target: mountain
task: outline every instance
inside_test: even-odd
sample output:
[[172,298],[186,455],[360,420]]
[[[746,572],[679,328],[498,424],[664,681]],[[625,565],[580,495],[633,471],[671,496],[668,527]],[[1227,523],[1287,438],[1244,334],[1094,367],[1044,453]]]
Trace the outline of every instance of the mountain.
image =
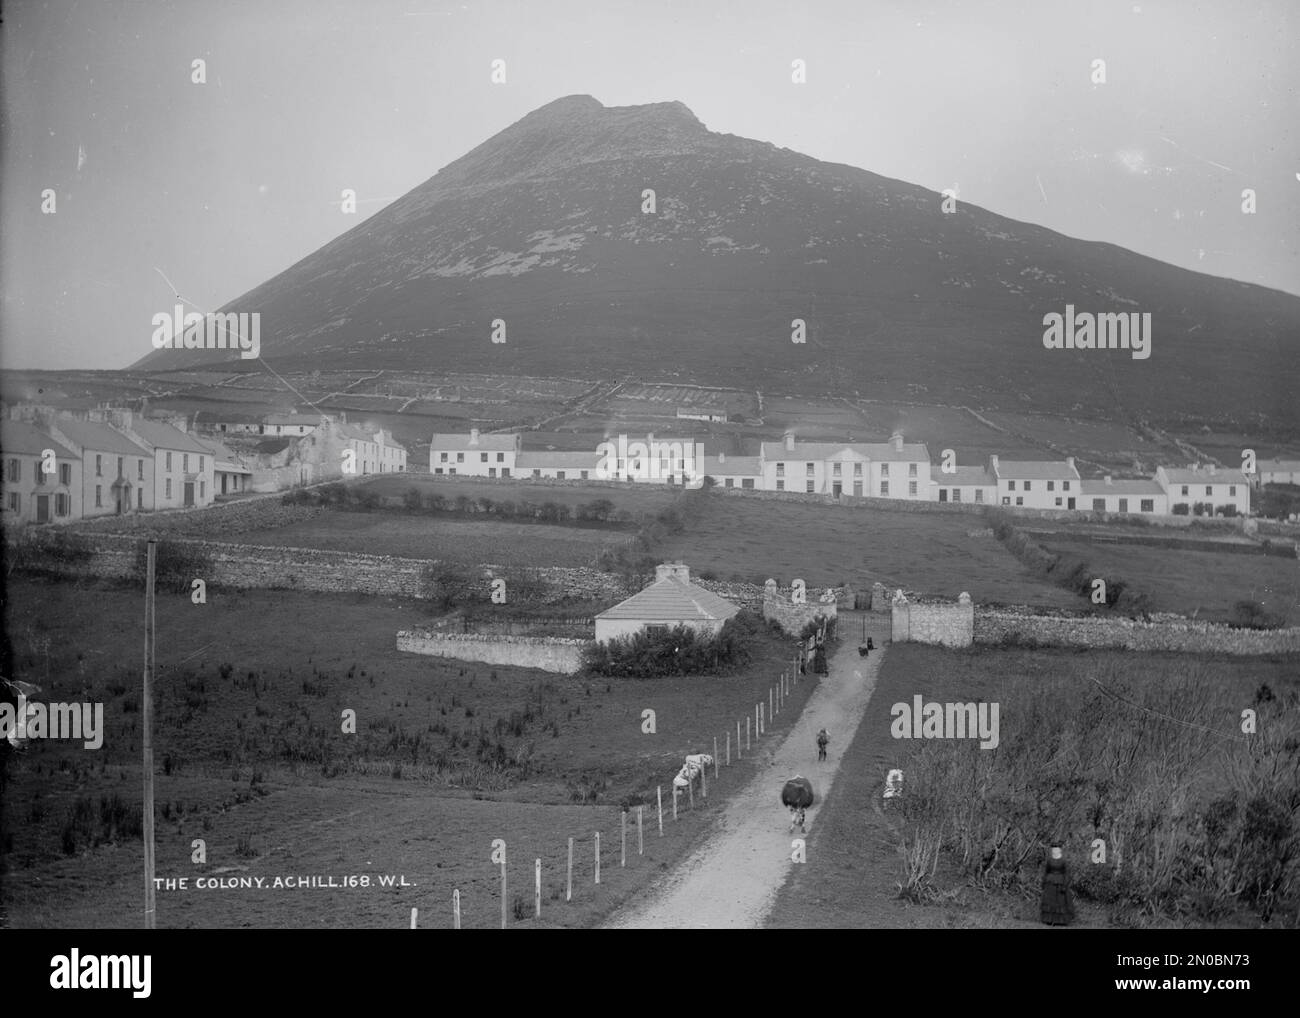
[[[1275,290],[1195,273],[1108,244],[1080,241],[961,202],[953,215],[941,212],[941,194],[757,141],[709,131],[681,102],[607,108],[591,96],[568,96],[534,110],[365,221],[222,309],[262,312],[261,350],[273,367],[491,371],[514,375],[623,376],[761,388],[1147,419],[1297,422],[1300,411],[1300,299]],[[1129,351],[1044,349],[1044,317],[1069,305],[1081,313],[1150,312],[1151,357],[1139,361]],[[225,359],[220,351],[156,351],[138,364],[160,370]],[[795,318],[808,322],[807,342],[790,341]],[[490,342],[493,319],[506,321],[506,343]],[[656,211],[642,212],[644,190],[655,190]]]

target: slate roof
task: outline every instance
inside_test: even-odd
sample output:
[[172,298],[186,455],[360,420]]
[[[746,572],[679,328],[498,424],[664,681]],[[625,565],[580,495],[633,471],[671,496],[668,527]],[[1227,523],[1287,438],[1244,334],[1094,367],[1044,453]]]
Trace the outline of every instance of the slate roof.
[[932,473],[932,479],[938,486],[983,486],[992,487],[996,485],[996,479],[985,467],[977,466],[957,466],[952,473],[945,473],[941,470],[937,473]]
[[54,421],[54,426],[65,435],[70,442],[95,452],[105,452],[149,458],[152,454],[119,432],[104,424],[72,418],[61,418]]
[[621,619],[660,623],[671,623],[684,621],[725,620],[737,614],[740,609],[722,597],[698,586],[675,577],[666,577],[657,581],[631,597],[599,614],[595,618],[614,620]]
[[1152,479],[1113,479],[1109,485],[1102,479],[1086,479],[1081,482],[1083,495],[1103,495],[1112,494],[1124,496],[1131,495],[1164,495],[1164,490],[1158,482]]
[[848,450],[862,458],[880,462],[910,462],[929,461],[928,447],[921,443],[904,443],[900,452],[892,443],[817,442],[803,442],[795,441],[793,450],[788,450],[783,442],[762,442],[761,455],[765,460],[774,462],[819,461],[830,459]]
[[728,455],[725,460],[720,461],[718,457],[705,455],[702,471],[705,475],[722,476],[759,476],[761,472],[761,458],[752,456],[736,456]]
[[49,435],[29,423],[5,419],[0,421],[0,452],[41,456],[46,449],[53,449],[57,460],[80,458]]
[[322,423],[323,417],[318,414],[292,414],[288,415],[275,414],[264,417],[262,423],[269,426],[293,426],[302,425],[314,428]]
[[1162,467],[1163,471],[1170,483],[1183,484],[1228,484],[1248,484],[1246,478],[1239,470],[1231,469],[1217,469],[1213,475],[1206,469],[1197,470],[1190,468],[1178,468]]
[[999,479],[1020,480],[1079,480],[1079,475],[1077,469],[1064,461],[999,461],[993,472]]
[[434,434],[432,438],[431,451],[514,451],[517,446],[518,436],[513,434],[480,434],[477,444],[471,444],[471,436],[467,434]]
[[516,466],[520,469],[596,469],[603,459],[602,454],[592,451],[580,451],[545,450],[539,451],[521,452],[516,458]]
[[138,419],[131,421],[131,430],[142,440],[156,448],[204,454],[210,452],[197,439],[170,425],[161,422]]

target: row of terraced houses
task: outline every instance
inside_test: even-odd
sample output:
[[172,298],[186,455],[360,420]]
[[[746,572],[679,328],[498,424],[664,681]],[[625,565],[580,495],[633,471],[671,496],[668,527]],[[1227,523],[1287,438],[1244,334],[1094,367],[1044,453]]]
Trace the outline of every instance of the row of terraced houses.
[[483,433],[473,428],[468,434],[433,434],[429,470],[436,475],[574,480],[611,479],[648,483],[697,484],[707,475],[719,486],[769,491],[1062,510],[1080,510],[1139,515],[1249,515],[1251,484],[1291,480],[1300,464],[1284,461],[1260,461],[1258,474],[1249,478],[1239,470],[1199,464],[1184,467],[1160,466],[1152,478],[1082,478],[1071,456],[1059,461],[1004,460],[996,454],[980,465],[933,466],[926,444],[908,442],[897,432],[886,442],[800,441],[789,431],[780,442],[762,442],[756,455],[707,454],[705,444],[686,436],[646,436],[639,448],[626,445],[611,456],[614,438],[596,438],[590,451],[524,451],[519,433]]

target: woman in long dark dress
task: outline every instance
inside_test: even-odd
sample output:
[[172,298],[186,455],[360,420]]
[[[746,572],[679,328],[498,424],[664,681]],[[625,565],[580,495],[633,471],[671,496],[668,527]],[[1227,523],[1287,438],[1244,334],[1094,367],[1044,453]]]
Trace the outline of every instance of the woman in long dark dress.
[[1068,925],[1073,915],[1073,910],[1070,895],[1068,869],[1060,846],[1053,845],[1050,849],[1050,855],[1045,865],[1042,886],[1041,911],[1041,920],[1044,924],[1055,925]]

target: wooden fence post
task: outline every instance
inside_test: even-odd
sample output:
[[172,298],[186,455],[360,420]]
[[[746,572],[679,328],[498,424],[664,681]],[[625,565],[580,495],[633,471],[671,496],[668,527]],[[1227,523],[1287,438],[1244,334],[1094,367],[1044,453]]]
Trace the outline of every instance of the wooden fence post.
[[459,889],[454,889],[453,894],[453,907],[454,929],[459,930],[461,927],[461,908],[460,893]]
[[410,929],[418,929],[418,907],[412,907],[411,912]]
[[626,859],[626,839],[627,817],[627,809],[621,810],[621,818],[620,822],[621,828],[621,844],[620,867],[625,867]]
[[729,729],[726,736],[726,763],[729,767],[731,763],[731,735]]
[[738,719],[737,723],[736,740],[736,750],[738,759],[742,758],[741,748],[740,723]]
[[676,822],[678,818],[678,806],[679,790],[674,782],[673,789],[673,818]]
[[595,834],[595,884],[600,885],[600,835],[598,831]]
[[718,777],[719,771],[718,772],[719,764],[718,741],[716,735],[713,739],[713,757],[715,769],[715,781]]
[[662,786],[657,786],[657,796],[658,824],[659,836],[663,837],[663,820],[662,797]]
[[643,855],[643,811],[644,807],[638,804],[637,811],[637,823],[638,845],[638,855]]
[[694,800],[693,793],[694,779],[693,775],[688,775],[688,790],[690,807],[693,812],[694,809]]
[[745,748],[747,752],[751,749],[750,718],[746,715],[745,726]]
[[572,886],[573,864],[574,840],[571,836],[568,841],[567,877],[566,882],[566,902],[572,901]]
[[535,861],[535,918],[540,918],[541,914],[541,861],[538,857]]
[[700,772],[702,792],[702,798],[707,800],[707,766],[702,766]]

